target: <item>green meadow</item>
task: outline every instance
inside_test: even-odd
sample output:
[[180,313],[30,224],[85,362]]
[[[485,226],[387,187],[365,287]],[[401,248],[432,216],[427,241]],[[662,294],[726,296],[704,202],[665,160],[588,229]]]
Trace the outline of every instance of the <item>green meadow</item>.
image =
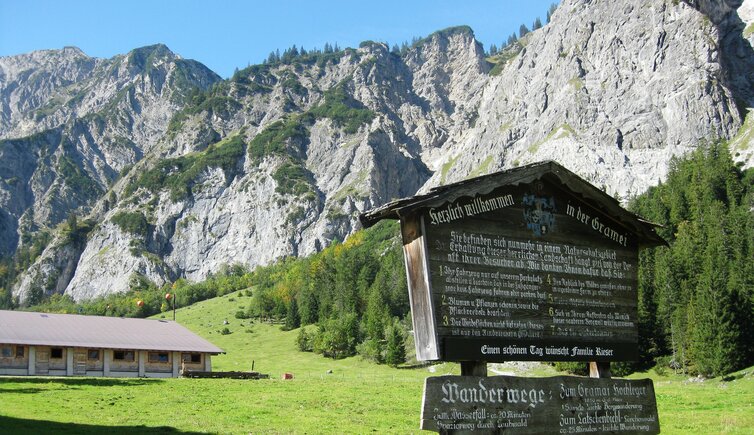
[[[270,374],[270,380],[181,379],[24,378],[0,377],[0,433],[308,433],[418,433],[423,379],[428,376],[460,373],[457,364],[448,364],[411,368],[392,368],[367,362],[358,357],[334,360],[296,350],[295,341],[298,331],[281,332],[280,326],[234,318],[234,314],[252,300],[241,292],[205,301],[177,311],[179,322],[224,349],[227,353],[213,358],[213,370],[252,370]],[[661,375],[654,371],[632,375],[632,379],[649,377],[654,380],[662,434],[749,434],[754,432],[754,367],[725,377],[702,380],[669,373]],[[557,374],[551,366],[539,366],[530,375],[549,376]],[[293,380],[281,380],[282,373],[293,373]],[[172,319],[172,313],[164,313],[165,318]]]

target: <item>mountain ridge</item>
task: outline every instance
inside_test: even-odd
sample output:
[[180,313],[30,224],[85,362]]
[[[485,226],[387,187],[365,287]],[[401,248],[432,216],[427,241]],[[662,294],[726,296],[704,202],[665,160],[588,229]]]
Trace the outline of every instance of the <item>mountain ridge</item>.
[[[553,159],[622,199],[646,189],[665,176],[670,158],[695,148],[701,142],[734,137],[745,123],[745,108],[751,106],[752,77],[737,73],[753,60],[751,46],[742,38],[743,24],[734,12],[739,2],[693,2],[653,1],[647,9],[638,0],[619,4],[567,0],[552,15],[552,22],[522,39],[516,51],[493,69],[469,27],[451,28],[428,35],[400,56],[381,43],[368,42],[336,53],[298,53],[283,61],[251,66],[222,81],[196,71],[195,81],[204,93],[177,86],[183,104],[170,102],[170,93],[149,93],[168,83],[176,61],[148,62],[148,58],[165,59],[164,46],[150,46],[119,57],[122,71],[135,65],[139,80],[129,89],[127,84],[101,126],[102,133],[127,132],[128,118],[145,111],[141,102],[153,103],[154,115],[135,118],[145,125],[125,138],[133,143],[131,158],[109,159],[123,164],[105,164],[107,157],[71,160],[102,189],[102,197],[62,208],[86,213],[95,222],[82,249],[74,249],[59,235],[20,278],[13,292],[23,298],[32,293],[64,292],[80,300],[110,291],[125,291],[133,277],[144,277],[160,285],[181,278],[197,280],[232,262],[254,267],[287,256],[309,255],[359,229],[357,214],[396,198],[410,196],[438,185],[539,160]],[[62,222],[64,215],[19,225],[16,234]],[[55,133],[65,138],[86,136],[96,121]],[[751,164],[750,144],[742,140],[740,158]],[[0,156],[12,147],[25,149],[8,138],[0,144]],[[31,175],[24,174],[20,185],[30,185]],[[4,227],[23,210],[14,210]],[[115,167],[124,174],[116,180]]]

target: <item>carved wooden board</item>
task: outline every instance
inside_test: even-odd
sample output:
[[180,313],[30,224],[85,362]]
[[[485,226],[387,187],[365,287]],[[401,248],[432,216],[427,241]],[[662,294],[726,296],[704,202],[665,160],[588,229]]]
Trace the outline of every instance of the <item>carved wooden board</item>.
[[499,187],[486,194],[460,198],[437,207],[424,209],[402,220],[402,224],[410,226],[413,236],[408,238],[404,228],[404,246],[411,289],[418,358],[457,361],[557,360],[598,361],[634,360],[638,357],[637,280],[638,246],[634,235],[617,221],[591,207],[562,186],[539,180],[533,183]]
[[601,379],[564,376],[545,378],[525,378],[505,376],[483,377],[461,376],[443,376],[426,378],[421,420],[421,429],[457,433],[567,434],[599,433],[634,434],[656,434],[660,431],[653,384],[650,379],[637,380]]

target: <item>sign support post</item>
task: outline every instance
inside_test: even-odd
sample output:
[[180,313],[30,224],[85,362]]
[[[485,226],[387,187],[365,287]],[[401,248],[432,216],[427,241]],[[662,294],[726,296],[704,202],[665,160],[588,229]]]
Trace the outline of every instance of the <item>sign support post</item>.
[[487,363],[478,361],[461,361],[461,376],[468,376],[487,377]]
[[589,362],[589,378],[612,378],[611,369],[611,362]]

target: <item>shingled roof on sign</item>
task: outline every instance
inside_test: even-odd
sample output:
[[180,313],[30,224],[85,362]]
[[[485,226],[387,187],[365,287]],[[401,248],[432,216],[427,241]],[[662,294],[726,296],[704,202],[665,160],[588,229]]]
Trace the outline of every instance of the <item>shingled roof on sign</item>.
[[619,202],[614,198],[554,161],[545,161],[465,180],[431,189],[429,193],[396,200],[362,214],[359,219],[364,227],[369,227],[384,219],[399,219],[421,209],[439,206],[447,202],[453,202],[459,198],[486,194],[501,186],[527,184],[540,179],[551,181],[555,186],[559,185],[579,196],[584,202],[614,218],[637,235],[640,247],[665,245],[666,243],[654,230],[658,225],[649,222],[622,207]]

